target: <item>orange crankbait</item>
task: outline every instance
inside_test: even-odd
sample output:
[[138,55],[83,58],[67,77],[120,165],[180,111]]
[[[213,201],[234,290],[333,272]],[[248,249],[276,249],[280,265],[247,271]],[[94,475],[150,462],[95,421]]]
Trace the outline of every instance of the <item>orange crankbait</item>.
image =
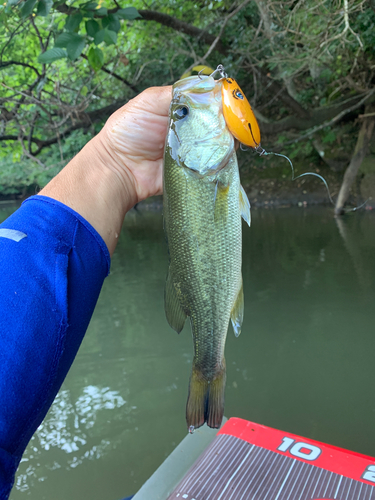
[[222,80],[222,94],[223,112],[226,123],[229,130],[236,139],[241,143],[252,148],[257,149],[260,145],[261,136],[259,126],[256,118],[249,102],[236,81],[232,78],[224,77]]

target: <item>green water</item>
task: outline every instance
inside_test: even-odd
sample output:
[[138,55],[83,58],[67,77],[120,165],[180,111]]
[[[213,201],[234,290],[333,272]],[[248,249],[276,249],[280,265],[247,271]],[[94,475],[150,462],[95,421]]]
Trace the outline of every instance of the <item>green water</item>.
[[[242,333],[237,340],[229,329],[226,352],[227,366],[226,417],[235,416],[367,454],[375,456],[375,395],[373,391],[375,343],[375,212],[359,212],[338,221],[333,218],[331,208],[305,209],[253,210],[251,230],[244,226],[243,268],[245,299],[245,318]],[[163,311],[163,291],[167,265],[167,255],[160,214],[131,214],[127,218],[112,264],[111,274],[106,280],[88,332],[72,368],[48,416],[30,443],[20,467],[11,499],[54,500],[118,500],[136,491],[186,434],[184,414],[192,354],[192,343],[188,324],[179,336],[168,327]]]

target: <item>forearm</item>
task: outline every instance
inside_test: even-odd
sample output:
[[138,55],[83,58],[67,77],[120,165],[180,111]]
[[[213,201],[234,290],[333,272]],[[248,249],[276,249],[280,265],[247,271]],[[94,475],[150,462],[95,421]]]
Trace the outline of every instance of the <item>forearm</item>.
[[98,232],[105,242],[111,255],[112,255],[117,243],[122,224],[126,213],[138,201],[131,176],[127,173],[126,166],[121,170],[116,168],[117,164],[108,157],[108,153],[103,146],[100,133],[90,141],[68,164],[39,194],[58,200],[73,209],[88,221]]
[[109,273],[110,260],[107,247],[99,235],[88,222],[65,205],[48,197],[35,196],[27,199],[17,211],[1,224],[0,228],[19,232],[25,236],[19,240],[6,237],[0,237],[0,271],[1,278],[0,297],[0,406],[0,500],[6,498],[10,490],[16,469],[26,445],[45,415],[69,369],[87,328],[105,277]]

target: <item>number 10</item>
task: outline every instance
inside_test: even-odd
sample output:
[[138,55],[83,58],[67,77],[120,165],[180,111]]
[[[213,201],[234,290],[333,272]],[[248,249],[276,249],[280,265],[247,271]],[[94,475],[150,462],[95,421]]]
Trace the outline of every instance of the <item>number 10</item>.
[[293,439],[288,437],[284,437],[282,441],[283,441],[281,445],[276,449],[280,451],[285,452],[289,451],[290,454],[296,457],[301,458],[305,460],[312,461],[316,460],[319,456],[321,454],[322,450],[316,446],[306,443],[301,442],[297,442]]

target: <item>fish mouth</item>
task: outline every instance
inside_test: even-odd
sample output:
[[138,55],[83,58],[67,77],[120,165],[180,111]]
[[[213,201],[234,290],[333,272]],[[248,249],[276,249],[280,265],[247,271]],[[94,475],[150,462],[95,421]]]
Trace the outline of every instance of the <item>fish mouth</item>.
[[198,94],[211,92],[213,91],[217,83],[212,76],[191,76],[178,81],[173,85],[173,94],[178,93],[198,93]]

